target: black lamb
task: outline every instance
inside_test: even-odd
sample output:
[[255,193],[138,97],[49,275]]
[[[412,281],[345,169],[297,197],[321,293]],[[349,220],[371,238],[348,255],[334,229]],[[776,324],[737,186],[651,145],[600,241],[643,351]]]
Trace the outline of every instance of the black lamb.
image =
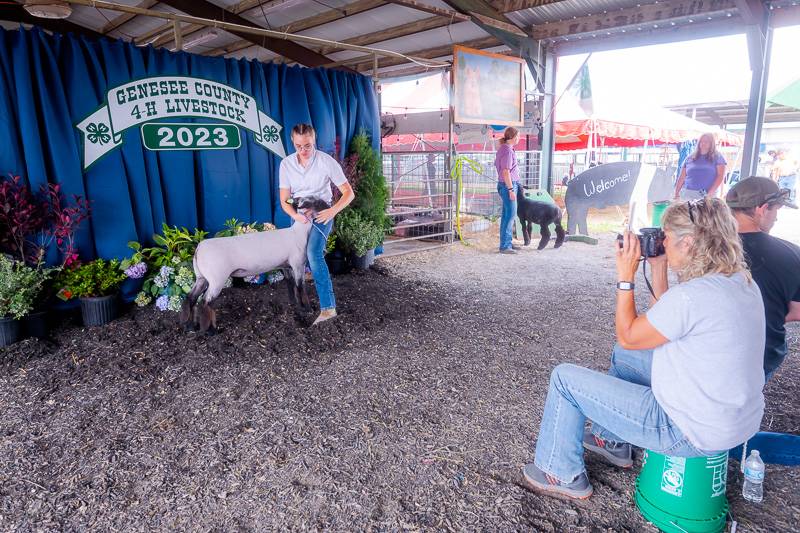
[[537,249],[541,250],[546,247],[550,239],[549,224],[555,224],[556,240],[554,248],[558,248],[562,245],[565,238],[565,231],[562,225],[562,212],[558,206],[549,203],[529,199],[525,195],[525,188],[519,183],[517,189],[517,212],[522,228],[525,246],[530,245],[532,224],[538,224],[540,228],[541,239]]

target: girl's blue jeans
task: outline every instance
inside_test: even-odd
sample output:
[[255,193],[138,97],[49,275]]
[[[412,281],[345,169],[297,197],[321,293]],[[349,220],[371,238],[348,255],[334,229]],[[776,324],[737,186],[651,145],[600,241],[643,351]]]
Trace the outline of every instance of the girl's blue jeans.
[[[500,243],[499,250],[512,249],[512,241],[514,222],[517,210],[517,202],[510,199],[508,188],[503,182],[498,182],[497,189],[502,201],[502,211],[500,225]],[[516,189],[516,182],[514,186]]]
[[610,371],[605,374],[570,364],[560,364],[552,372],[536,447],[534,462],[539,468],[563,482],[570,482],[585,471],[582,441],[586,419],[593,421],[592,432],[602,439],[617,443],[625,442],[671,456],[691,457],[711,455],[720,452],[702,451],[693,446],[655,400],[650,385],[652,350],[631,351],[615,345]]
[[790,189],[790,200],[794,201],[796,197],[796,188],[797,174],[785,176],[779,178],[778,183],[779,188],[784,189]]
[[320,310],[334,309],[336,305],[330,274],[325,259],[325,250],[328,238],[333,228],[334,222],[332,220],[325,224],[314,222],[309,237],[307,247],[307,256],[309,267],[313,276],[316,290],[320,303]]

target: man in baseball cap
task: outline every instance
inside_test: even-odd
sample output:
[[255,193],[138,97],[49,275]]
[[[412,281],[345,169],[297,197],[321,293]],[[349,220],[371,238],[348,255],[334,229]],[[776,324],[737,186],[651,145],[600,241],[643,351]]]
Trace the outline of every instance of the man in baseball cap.
[[760,289],[764,303],[766,318],[766,342],[764,358],[765,377],[769,380],[787,355],[785,322],[800,321],[800,248],[790,242],[768,235],[777,218],[778,210],[784,206],[797,210],[797,206],[789,200],[789,189],[780,189],[776,183],[770,179],[761,177],[749,177],[733,186],[727,194],[726,201],[736,219],[747,262],[753,277]]

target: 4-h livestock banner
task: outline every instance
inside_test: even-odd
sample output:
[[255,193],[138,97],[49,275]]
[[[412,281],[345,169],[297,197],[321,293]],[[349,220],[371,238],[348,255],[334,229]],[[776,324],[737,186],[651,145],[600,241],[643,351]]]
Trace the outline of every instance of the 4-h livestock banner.
[[[107,102],[75,126],[82,132],[84,169],[115,148],[122,144],[122,132],[141,123],[144,146],[151,150],[180,150],[235,149],[240,147],[239,126],[251,131],[257,143],[281,157],[285,157],[281,134],[282,127],[257,107],[253,97],[229,86],[204,79],[189,77],[166,76],[141,79],[110,89],[107,93]],[[214,119],[228,124],[213,123],[209,124],[149,122],[180,117],[192,117]]]

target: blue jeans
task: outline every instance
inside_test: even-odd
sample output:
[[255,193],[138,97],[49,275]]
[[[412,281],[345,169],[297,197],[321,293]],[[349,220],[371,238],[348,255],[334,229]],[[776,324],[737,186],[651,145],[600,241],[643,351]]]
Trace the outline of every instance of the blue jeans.
[[325,224],[314,222],[309,237],[307,247],[307,257],[309,266],[313,276],[316,290],[320,303],[320,310],[334,309],[336,305],[330,274],[324,257],[327,243],[328,237],[333,228],[333,219]]
[[701,451],[693,446],[655,400],[650,385],[652,350],[631,351],[615,346],[612,356],[612,365],[609,373],[605,374],[570,364],[559,364],[552,373],[537,443],[534,462],[539,468],[563,482],[570,482],[585,471],[582,442],[584,427],[587,418],[593,421],[592,432],[603,439],[618,443],[625,442],[671,456],[692,457],[710,455],[720,452]]
[[783,189],[784,188],[791,190],[790,196],[790,200],[794,201],[796,197],[796,184],[797,176],[795,173],[794,175],[784,176],[779,178],[778,183],[779,188]]
[[[512,249],[512,239],[514,223],[517,209],[517,201],[511,201],[508,189],[504,182],[498,182],[497,189],[502,201],[502,212],[500,224],[500,243],[499,250]],[[516,183],[513,183],[514,187],[516,191]]]

